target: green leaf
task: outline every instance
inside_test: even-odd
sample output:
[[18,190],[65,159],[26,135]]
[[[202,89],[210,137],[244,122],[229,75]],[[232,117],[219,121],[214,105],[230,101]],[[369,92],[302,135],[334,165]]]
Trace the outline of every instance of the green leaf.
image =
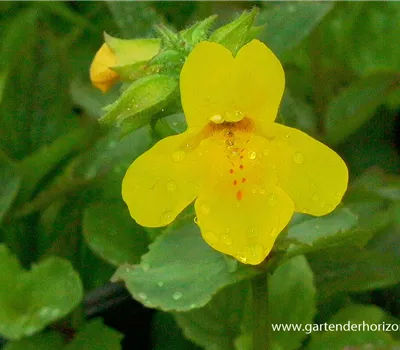
[[44,333],[40,333],[28,338],[17,341],[13,341],[9,342],[5,345],[4,350],[61,350],[64,346],[64,340],[61,334],[56,332],[46,332]]
[[49,145],[44,145],[35,152],[22,160],[19,165],[20,171],[23,175],[23,180],[21,188],[21,193],[19,197],[19,202],[27,201],[31,196],[39,182],[64,159],[71,154],[87,147],[90,140],[94,138],[95,134],[95,128],[89,126],[85,128],[78,127],[61,136]]
[[[316,291],[312,271],[304,256],[297,256],[277,268],[273,275],[269,278],[268,307],[271,324],[299,324],[304,325],[312,323],[316,310]],[[273,331],[271,334],[272,348],[289,350],[294,349],[299,349],[303,340],[306,336],[306,332],[294,331]]]
[[128,263],[131,264],[139,263],[141,257],[147,250],[148,241],[145,231],[138,225],[134,221],[130,216],[128,211],[125,205],[119,202],[97,203],[90,206],[85,210],[83,224],[83,230],[84,236],[90,248],[101,257],[108,262],[117,266]]
[[[368,344],[368,349],[384,348],[389,349],[387,346],[393,343],[391,336],[383,331],[368,331],[368,326],[381,326],[386,316],[382,309],[372,305],[367,306],[354,304],[341,310],[328,321],[325,325],[329,327],[338,327],[337,331],[328,329],[324,332],[315,331],[312,335],[310,343],[306,350],[341,350],[347,348],[357,347]],[[318,325],[314,323],[313,327],[324,326],[324,324]],[[339,331],[341,326],[344,331]],[[351,327],[355,327],[353,331]]]
[[152,6],[151,3],[141,2],[139,1],[131,2],[113,1],[108,0],[106,3],[116,23],[124,37],[129,38],[154,36],[153,25],[162,21],[161,17]]
[[183,330],[186,337],[206,349],[213,349],[230,350],[234,348],[234,339],[240,335],[240,322],[242,318],[246,301],[250,287],[248,283],[241,283],[225,288],[212,298],[210,302],[202,308],[182,313],[176,313],[175,317],[179,325]]
[[124,281],[128,289],[135,299],[150,307],[158,308],[165,311],[173,310],[178,311],[185,311],[204,306],[218,290],[243,278],[248,277],[254,274],[252,269],[239,266],[237,261],[214,250],[204,242],[197,226],[192,222],[185,222],[181,225],[173,226],[155,240],[149,247],[150,251],[143,256],[139,266],[120,266],[113,279]]
[[315,274],[316,283],[319,287],[320,295],[326,297],[342,291],[357,292],[372,290],[387,287],[400,282],[400,260],[398,256],[394,259],[391,255],[385,254],[373,249],[359,249],[355,247],[338,247],[319,251],[321,252],[309,254],[309,261]]
[[336,144],[344,141],[349,136],[355,132],[360,126],[373,117],[375,110],[387,97],[393,90],[399,87],[399,77],[390,73],[380,73],[363,78],[344,90],[335,98],[331,101],[326,112],[325,119],[325,126],[326,140],[332,144]]
[[261,12],[257,20],[257,24],[266,24],[266,26],[259,36],[278,57],[282,57],[293,48],[301,43],[313,30],[332,9],[334,5],[333,2],[291,2],[283,2]]
[[299,129],[305,132],[310,135],[317,135],[317,117],[311,107],[300,99],[291,94],[291,92],[286,88],[282,101],[279,114],[280,116],[279,122],[286,125]]
[[224,26],[219,28],[213,32],[209,38],[209,41],[215,42],[220,44],[224,46],[231,51],[234,56],[238,51],[246,42],[251,28],[259,11],[257,8],[254,8],[250,11],[244,11],[240,17]]
[[157,134],[164,138],[165,137],[175,135],[183,132],[187,129],[187,124],[183,113],[175,113],[177,114],[170,115],[166,117],[158,119],[156,124],[154,128]]
[[30,271],[23,270],[16,258],[12,256],[4,245],[0,245],[0,278],[2,282],[0,289],[0,333],[8,339],[18,339],[22,337],[31,335],[43,329],[52,322],[65,316],[80,302],[83,296],[83,291],[81,281],[69,262],[57,257],[49,258],[32,267]]
[[78,332],[71,342],[67,344],[63,349],[67,350],[120,350],[121,346],[122,334],[108,327],[103,324],[102,320],[98,319],[94,319],[84,325],[82,329]]
[[21,176],[16,166],[9,160],[0,152],[0,186],[1,190],[0,201],[0,223],[13,202],[18,192],[20,186],[21,180]]
[[363,75],[379,71],[400,71],[400,65],[397,58],[400,54],[400,50],[399,45],[388,45],[388,43],[397,42],[400,35],[400,29],[396,24],[400,22],[400,9],[397,3],[384,2],[380,3],[362,4],[364,5],[356,17],[353,25],[346,34],[349,45],[346,57],[354,70],[358,73]]
[[152,344],[152,350],[199,350],[201,349],[186,339],[184,337],[181,329],[177,326],[176,322],[171,314],[158,311],[155,314],[152,319],[152,330],[151,334]]
[[351,243],[366,243],[365,241],[369,236],[364,232],[357,229],[358,219],[348,208],[343,208],[337,210],[326,216],[305,221],[290,227],[285,238],[290,240],[294,240],[295,244],[290,247],[288,251],[288,255],[295,254],[304,253],[308,251],[316,250],[337,245],[343,245]]
[[131,132],[149,122],[151,116],[165,107],[169,100],[176,91],[178,81],[165,75],[157,74],[142,78],[132,83],[129,87],[115,103],[107,107],[107,112],[100,120],[101,123],[110,125],[115,123],[120,126],[122,122],[129,120]]

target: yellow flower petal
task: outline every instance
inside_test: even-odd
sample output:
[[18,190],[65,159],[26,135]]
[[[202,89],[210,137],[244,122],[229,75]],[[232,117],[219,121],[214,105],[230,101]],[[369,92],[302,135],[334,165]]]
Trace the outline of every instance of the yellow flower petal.
[[283,69],[278,59],[264,44],[257,40],[253,40],[239,51],[235,59],[231,53],[221,45],[209,42],[202,42],[194,48],[183,67],[180,78],[181,86],[182,103],[188,125],[197,128],[203,127],[210,120],[218,124],[224,121],[235,122],[240,120],[245,116],[261,124],[269,124],[275,119],[284,88],[284,74]]
[[150,227],[158,227],[170,224],[184,208],[195,199],[198,191],[199,182],[202,178],[198,171],[198,153],[191,150],[190,144],[191,136],[188,132],[179,135],[168,137],[160,141],[148,151],[135,160],[128,170],[123,180],[122,189],[123,198],[128,206],[131,215],[140,225]]
[[267,46],[258,40],[253,40],[241,48],[235,59],[235,77],[236,81],[235,96],[235,102],[237,109],[245,113],[247,117],[263,125],[269,124],[275,120],[280,102],[284,91],[285,81],[284,71],[279,60]]
[[109,68],[115,66],[117,63],[117,58],[105,42],[100,48],[96,54],[92,62],[90,69],[90,77],[92,84],[103,92],[107,92],[115,83],[118,79],[118,74]]
[[180,77],[180,84],[182,104],[186,119],[189,127],[200,128],[209,122],[211,118],[217,119],[227,112],[232,111],[232,72],[234,60],[229,50],[218,44],[209,42],[201,42],[196,46],[188,57],[182,69]]
[[299,130],[274,123],[266,132],[267,138],[271,140],[269,147],[269,155],[266,161],[274,165],[277,172],[278,180],[278,186],[282,188],[294,202],[296,211],[311,214],[317,216],[321,216],[329,213],[339,204],[347,188],[348,180],[348,171],[346,165],[339,155],[328,147]]
[[271,171],[268,176],[260,152],[260,138],[245,133],[235,132],[235,145],[229,147],[223,138],[219,139],[216,134],[213,139],[203,140],[202,145],[208,164],[208,176],[200,190],[198,198],[195,203],[196,213],[203,237],[207,243],[220,252],[234,256],[243,263],[258,264],[263,261],[270,251],[277,236],[287,224],[292,215],[294,207],[290,198],[280,189],[276,187],[276,178]]

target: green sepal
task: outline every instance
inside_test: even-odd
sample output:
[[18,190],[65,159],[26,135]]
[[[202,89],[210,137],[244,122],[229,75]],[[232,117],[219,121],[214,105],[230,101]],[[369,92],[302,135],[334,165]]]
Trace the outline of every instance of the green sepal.
[[218,29],[210,36],[209,40],[220,44],[224,46],[230,50],[235,55],[241,47],[248,41],[248,37],[256,17],[259,11],[257,8],[254,8],[250,11],[246,11],[238,18],[234,21]]
[[106,33],[104,33],[104,39],[107,44],[116,56],[118,62],[118,66],[122,66],[127,65],[138,62],[147,61],[153,57],[159,52],[161,43],[160,39],[151,38],[147,39],[121,39],[113,37]]
[[190,27],[181,31],[180,35],[184,41],[191,45],[195,45],[201,41],[206,40],[208,36],[210,28],[214,23],[218,15],[212,15],[203,20],[196,23]]
[[168,76],[159,74],[144,77],[132,83],[124,92],[118,100],[106,108],[107,112],[99,121],[103,124],[111,125],[116,123],[119,127],[124,121],[134,122],[137,128],[147,123],[153,115],[164,107],[177,91],[177,80]]

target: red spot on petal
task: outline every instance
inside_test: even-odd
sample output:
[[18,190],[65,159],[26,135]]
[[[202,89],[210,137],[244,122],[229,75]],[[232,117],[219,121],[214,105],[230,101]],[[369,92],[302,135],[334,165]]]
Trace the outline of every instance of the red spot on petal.
[[245,167],[241,164],[239,167],[241,170]]
[[233,183],[233,185],[237,185],[237,180],[234,180]]
[[246,180],[246,178],[242,178],[242,182],[243,184]]
[[228,171],[232,174],[234,171],[235,170],[231,169]]
[[243,195],[242,191],[238,190],[240,191],[237,191],[236,196],[237,200],[242,200]]

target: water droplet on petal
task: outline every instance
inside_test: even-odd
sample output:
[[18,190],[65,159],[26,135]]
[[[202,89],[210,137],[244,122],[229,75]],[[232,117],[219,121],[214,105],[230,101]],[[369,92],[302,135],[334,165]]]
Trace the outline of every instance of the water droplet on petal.
[[319,198],[320,197],[316,194],[315,193],[312,197],[313,202],[314,201],[317,201]]
[[259,190],[260,194],[264,195],[266,193],[265,189],[262,188]]
[[210,212],[210,207],[204,203],[203,203],[200,208],[202,213],[205,215],[208,215]]
[[271,207],[276,205],[277,200],[277,196],[273,193],[269,194],[271,195],[268,195],[267,201],[269,206],[271,206]]
[[198,225],[199,223],[197,216],[195,216],[194,219],[194,223]]
[[212,231],[205,231],[203,235],[204,238],[208,243],[213,244],[217,243],[219,239],[217,235]]
[[224,234],[226,235],[222,235],[221,238],[222,241],[225,245],[230,246],[232,245],[232,240],[230,236],[231,235]]
[[186,156],[186,152],[182,150],[178,150],[180,151],[175,151],[172,155],[172,160],[175,162],[179,162],[183,161]]
[[141,292],[138,294],[138,295],[140,299],[145,300],[147,299],[147,295],[145,293]]
[[150,269],[150,265],[147,263],[143,263],[142,265],[142,269],[145,273],[146,272]]
[[211,117],[210,120],[211,121],[217,124],[220,124],[224,122],[224,120],[222,116],[220,115],[215,115]]
[[172,191],[176,190],[177,187],[175,182],[173,181],[169,181],[167,184],[167,189],[168,191]]
[[183,296],[184,295],[180,292],[176,292],[172,294],[174,295],[172,296],[174,300],[178,300],[182,298]]
[[269,155],[270,151],[269,149],[265,149],[263,152],[264,156],[265,156]]
[[262,245],[260,244],[252,244],[254,245],[247,246],[245,251],[247,256],[250,257],[255,260],[259,260],[263,259],[264,255],[264,249]]
[[246,256],[242,253],[237,253],[235,256],[237,260],[238,260],[243,263],[246,263],[247,261],[247,260]]
[[257,237],[257,231],[256,227],[252,227],[254,226],[250,227],[249,228],[247,231],[247,235],[249,239],[253,239]]
[[270,233],[271,238],[272,237],[275,237],[277,233],[278,229],[277,231],[277,228],[273,228]]
[[326,206],[326,205],[324,201],[321,201],[320,205],[322,209],[323,208]]
[[173,216],[173,212],[169,210],[168,210],[164,212],[161,217],[161,222],[165,224],[167,224],[172,221]]
[[248,151],[248,157],[251,161],[252,160],[256,159],[257,155],[258,154],[254,151]]
[[293,162],[297,164],[303,164],[304,162],[304,156],[300,153],[295,153],[293,156]]

